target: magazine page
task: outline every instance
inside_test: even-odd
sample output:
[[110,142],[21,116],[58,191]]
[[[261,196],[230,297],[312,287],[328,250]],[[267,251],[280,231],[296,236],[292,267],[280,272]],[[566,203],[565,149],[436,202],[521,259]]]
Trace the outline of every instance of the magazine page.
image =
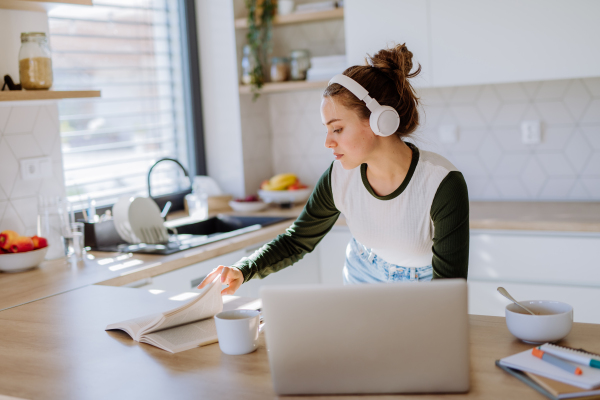
[[192,322],[202,320],[207,318],[211,318],[223,310],[223,302],[221,294],[221,284],[220,275],[218,275],[209,286],[206,287],[200,294],[191,301],[175,309],[163,313],[164,318],[158,323],[145,330],[141,331],[141,335],[167,329]]
[[142,333],[158,323],[164,319],[162,313],[154,314],[136,318],[108,325],[104,330],[121,330],[125,332],[131,336],[134,340],[138,341]]
[[140,342],[149,344],[170,352],[175,353],[201,346],[217,342],[217,333],[214,318],[208,318],[203,320],[147,334],[142,335]]
[[211,317],[222,311],[223,307],[223,302],[220,294],[221,288],[220,275],[218,275],[209,286],[208,286],[197,296],[188,302],[167,312],[152,314],[107,325],[106,330],[122,330],[131,336],[133,340],[139,341],[141,336],[145,334],[204,319]]

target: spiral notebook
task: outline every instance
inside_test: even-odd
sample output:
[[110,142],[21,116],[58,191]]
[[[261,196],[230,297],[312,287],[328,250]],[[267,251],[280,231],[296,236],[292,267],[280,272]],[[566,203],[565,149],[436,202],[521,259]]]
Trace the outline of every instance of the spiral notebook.
[[522,352],[499,360],[499,364],[510,368],[528,372],[575,386],[588,390],[600,387],[600,369],[572,363],[582,369],[583,373],[579,376],[568,372],[532,355],[531,349]]

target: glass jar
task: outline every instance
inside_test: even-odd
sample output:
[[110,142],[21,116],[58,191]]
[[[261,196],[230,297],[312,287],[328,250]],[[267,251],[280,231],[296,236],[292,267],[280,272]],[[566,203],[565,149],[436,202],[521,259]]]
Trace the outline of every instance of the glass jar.
[[270,72],[271,76],[271,82],[282,82],[288,80],[289,74],[289,59],[285,57],[273,57],[271,60],[271,68]]
[[21,34],[21,47],[19,53],[19,68],[20,82],[23,88],[29,90],[48,90],[52,85],[53,79],[51,55],[46,34],[42,32],[25,32]]
[[245,45],[243,48],[243,55],[241,63],[242,69],[242,79],[241,77],[242,84],[248,85],[251,84],[251,72],[255,69],[256,65],[255,57],[252,54],[250,45]]
[[295,50],[291,52],[291,80],[306,80],[307,71],[310,67],[310,55],[308,50],[301,49],[303,50]]

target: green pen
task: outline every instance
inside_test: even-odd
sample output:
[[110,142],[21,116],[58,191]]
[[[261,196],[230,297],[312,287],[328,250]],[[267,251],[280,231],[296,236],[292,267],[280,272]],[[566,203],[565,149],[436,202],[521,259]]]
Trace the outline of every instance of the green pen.
[[558,349],[552,346],[547,345],[543,345],[538,347],[543,351],[553,355],[560,358],[570,361],[583,365],[592,367],[600,369],[600,361],[592,358],[584,354],[585,353]]

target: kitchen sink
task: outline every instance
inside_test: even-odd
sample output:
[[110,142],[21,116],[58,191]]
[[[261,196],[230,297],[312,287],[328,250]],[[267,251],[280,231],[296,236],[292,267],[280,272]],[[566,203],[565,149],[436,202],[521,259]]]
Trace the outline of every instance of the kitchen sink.
[[174,230],[177,234],[171,234],[168,243],[160,244],[119,244],[115,246],[97,248],[93,250],[106,251],[112,251],[166,255],[236,236],[246,233],[259,230],[263,227],[292,219],[291,217],[263,217],[219,215],[205,220],[177,225],[177,221],[166,224]]

